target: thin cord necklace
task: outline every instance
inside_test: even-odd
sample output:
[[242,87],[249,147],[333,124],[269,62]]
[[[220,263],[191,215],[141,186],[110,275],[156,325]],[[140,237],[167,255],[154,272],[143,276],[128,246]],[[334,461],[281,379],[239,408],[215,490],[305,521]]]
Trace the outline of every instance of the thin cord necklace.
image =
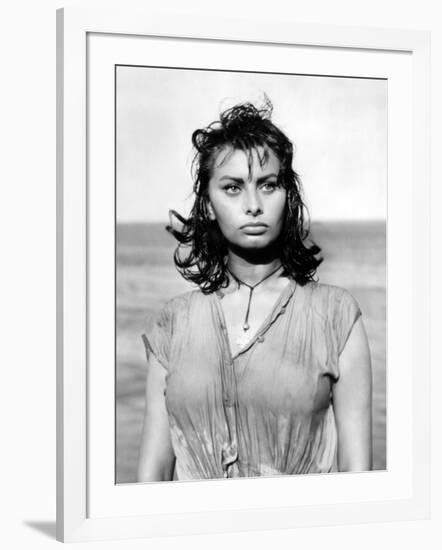
[[269,278],[279,270],[283,265],[279,265],[277,268],[268,274],[262,279],[253,285],[248,284],[240,279],[228,268],[226,269],[235,280],[239,286],[242,285],[246,286],[249,290],[249,297],[248,302],[247,309],[243,325],[243,331],[245,332],[251,328],[248,322],[253,291],[257,287],[262,283]]

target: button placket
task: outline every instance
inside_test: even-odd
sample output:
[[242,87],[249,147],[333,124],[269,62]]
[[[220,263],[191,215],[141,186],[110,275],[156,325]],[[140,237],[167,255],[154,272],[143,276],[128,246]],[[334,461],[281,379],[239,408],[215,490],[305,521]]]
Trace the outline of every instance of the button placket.
[[230,348],[228,335],[221,304],[215,292],[214,296],[217,314],[222,335],[223,346],[220,369],[221,373],[222,396],[223,406],[228,436],[228,439],[223,446],[221,459],[223,472],[223,476],[227,478],[232,464],[238,460],[238,448],[236,408],[235,405],[237,398],[237,382],[234,362],[241,355],[250,349],[257,342],[262,343],[264,340],[264,335],[267,331],[281,314],[285,313],[288,303],[296,288],[296,282],[292,282],[287,296],[281,295],[281,301],[275,307],[273,312],[268,320],[262,328],[249,343],[246,347],[233,356]]
[[229,344],[228,335],[221,306],[215,295],[218,317],[223,337],[223,346],[220,369],[221,373],[221,387],[223,402],[223,406],[226,423],[228,438],[223,446],[221,459],[223,472],[223,477],[229,477],[229,466],[236,461],[238,457],[237,438],[237,428],[235,404],[236,396],[236,381],[234,369],[234,361],[232,357]]

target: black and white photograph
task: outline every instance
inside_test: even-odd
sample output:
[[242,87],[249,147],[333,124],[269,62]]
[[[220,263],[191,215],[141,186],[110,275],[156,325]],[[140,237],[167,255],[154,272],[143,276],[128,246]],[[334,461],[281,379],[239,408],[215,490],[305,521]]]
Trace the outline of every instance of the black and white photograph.
[[42,550],[73,542],[77,548],[153,549],[301,548],[328,550],[439,549],[442,513],[441,429],[442,401],[437,394],[442,382],[438,344],[440,335],[442,198],[442,170],[438,148],[442,140],[441,105],[442,83],[442,22],[439,2],[285,2],[170,0],[163,2],[30,2],[6,4],[2,36],[5,83],[1,88],[3,143],[3,326],[3,548]]
[[387,79],[118,65],[115,70],[115,156],[116,384],[115,483],[134,483],[316,474],[386,470],[386,377]]

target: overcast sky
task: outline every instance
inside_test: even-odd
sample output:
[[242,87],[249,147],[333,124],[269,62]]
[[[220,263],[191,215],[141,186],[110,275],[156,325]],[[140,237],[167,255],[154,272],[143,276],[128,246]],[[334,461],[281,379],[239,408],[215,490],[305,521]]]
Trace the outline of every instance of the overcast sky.
[[386,219],[387,175],[387,81],[376,80],[289,75],[251,74],[214,71],[136,67],[117,67],[117,221],[166,221],[171,207],[187,215],[192,199],[186,199],[191,193],[190,163],[193,157],[191,135],[194,130],[205,126],[218,118],[221,111],[239,102],[248,101],[260,105],[266,92],[274,106],[273,120],[292,140],[296,150],[293,168],[300,174],[312,220],[335,220]]

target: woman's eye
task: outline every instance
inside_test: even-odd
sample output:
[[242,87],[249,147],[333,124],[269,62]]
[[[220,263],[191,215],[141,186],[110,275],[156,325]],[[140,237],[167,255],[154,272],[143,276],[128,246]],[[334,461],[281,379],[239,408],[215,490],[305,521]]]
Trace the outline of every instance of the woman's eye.
[[276,182],[267,182],[263,184],[261,188],[265,191],[273,191],[279,187],[278,183]]
[[240,189],[239,186],[233,184],[229,184],[224,187],[224,191],[229,194],[237,194]]

